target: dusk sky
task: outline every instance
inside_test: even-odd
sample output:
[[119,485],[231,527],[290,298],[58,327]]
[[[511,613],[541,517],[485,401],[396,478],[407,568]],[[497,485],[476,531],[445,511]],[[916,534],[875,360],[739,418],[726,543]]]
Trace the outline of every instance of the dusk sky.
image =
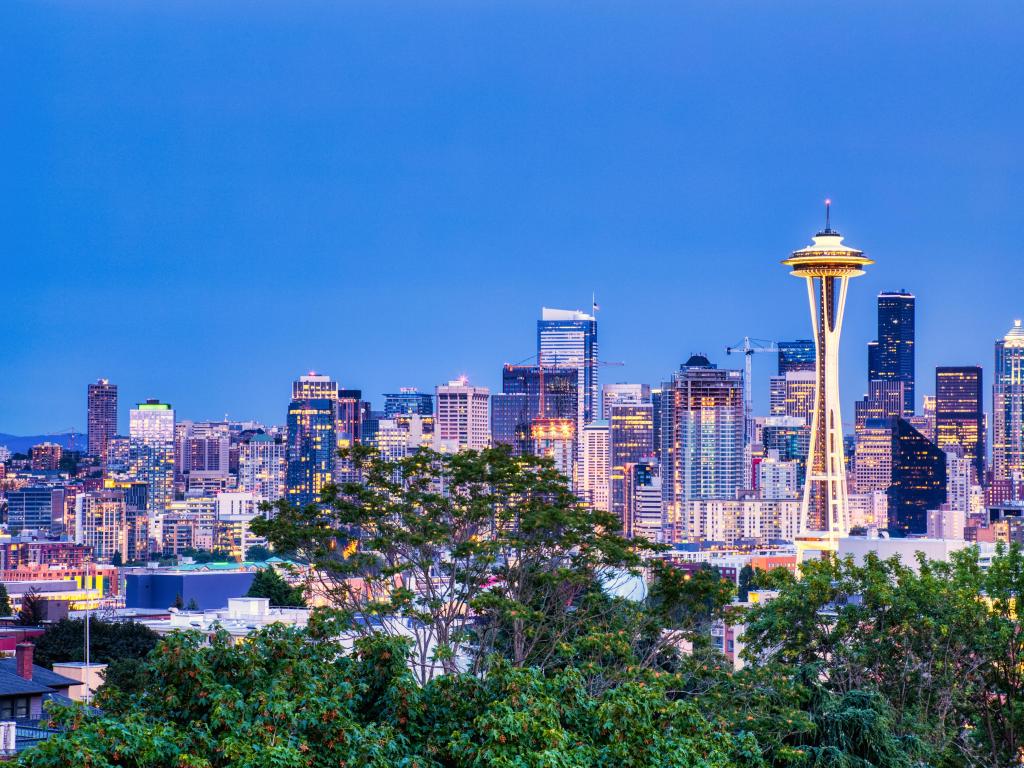
[[[992,345],[1024,311],[1024,51],[1024,3],[1009,2],[554,2],[182,2],[165,3],[4,1],[0,6],[0,238],[4,332],[0,353],[0,432],[26,434],[84,428],[86,384],[102,376],[120,385],[122,425],[130,403],[153,396],[173,403],[180,418],[231,418],[283,423],[293,377],[313,368],[382,405],[381,393],[412,385],[425,390],[460,374],[498,390],[501,364],[534,355],[540,306],[586,309],[597,292],[601,357],[627,366],[602,370],[603,381],[661,381],[694,351],[721,365],[741,367],[723,348],[747,335],[763,339],[806,338],[810,333],[805,288],[778,263],[823,225],[822,199],[833,198],[833,225],[878,263],[851,285],[841,355],[844,417],[866,387],[866,342],[875,337],[874,300],[879,290],[906,288],[918,296],[918,391],[933,392],[935,364],[982,364],[991,385]],[[773,355],[755,359],[757,412],[765,412]]]

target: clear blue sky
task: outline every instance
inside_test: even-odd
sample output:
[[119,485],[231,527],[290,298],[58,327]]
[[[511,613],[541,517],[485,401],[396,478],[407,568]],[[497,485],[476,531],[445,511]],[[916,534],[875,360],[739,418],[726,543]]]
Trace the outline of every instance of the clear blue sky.
[[[660,381],[694,350],[731,365],[722,348],[746,335],[774,340],[808,335],[806,293],[778,262],[821,226],[821,199],[834,198],[834,224],[878,263],[851,287],[842,357],[844,409],[864,390],[866,344],[874,335],[874,294],[903,287],[918,294],[919,390],[932,391],[934,365],[984,363],[990,381],[993,342],[1024,310],[1022,195],[1024,191],[1024,3],[1008,2],[587,2],[180,2],[6,1],[0,4],[0,258],[3,264],[0,432],[26,433],[84,426],[85,385],[101,375],[121,385],[122,419],[130,402],[153,396],[173,402],[181,417],[283,419],[292,377],[313,367],[381,402],[379,393],[409,384],[426,389],[459,373],[495,388],[502,364],[532,355],[540,305],[585,308],[597,290],[603,356],[629,365],[604,371],[608,380]],[[762,409],[771,358],[756,360]]]

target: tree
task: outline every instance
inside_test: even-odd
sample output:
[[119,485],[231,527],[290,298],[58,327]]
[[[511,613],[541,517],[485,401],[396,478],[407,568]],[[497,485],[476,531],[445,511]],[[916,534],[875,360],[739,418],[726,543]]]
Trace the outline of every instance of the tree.
[[740,602],[747,602],[750,589],[754,586],[755,580],[755,569],[749,563],[744,565],[740,571],[738,578],[738,586],[737,597]]
[[493,651],[503,650],[516,665],[543,664],[555,654],[559,639],[571,634],[580,621],[575,605],[599,582],[640,564],[639,546],[614,533],[621,526],[614,516],[582,506],[550,459],[512,456],[506,446],[446,455],[428,450],[390,462],[363,445],[342,453],[362,480],[324,488],[321,504],[298,508],[281,499],[272,515],[252,522],[254,532],[268,539],[276,551],[294,552],[310,565],[315,582],[309,590],[346,612],[353,630],[365,634],[404,635],[414,625],[414,668],[421,683],[439,672],[454,673],[467,664],[479,671]]
[[[125,659],[143,659],[157,644],[159,636],[145,625],[133,622],[112,622],[90,617],[90,660],[96,663],[108,664]],[[44,634],[35,640],[35,662],[49,667],[58,662],[84,662],[85,623],[83,619],[65,619],[48,626]]]
[[302,586],[292,586],[273,568],[269,566],[258,570],[247,594],[248,597],[254,597],[269,598],[271,606],[282,607],[305,607],[305,602]]
[[0,615],[5,617],[10,616],[14,613],[13,612],[6,586],[2,583],[0,583]]
[[250,766],[364,766],[368,768],[511,768],[515,766],[578,768],[763,768],[755,736],[727,732],[705,717],[694,703],[674,698],[666,681],[648,675],[594,695],[587,692],[579,675],[570,670],[554,674],[498,662],[484,678],[466,674],[441,675],[420,688],[407,667],[408,642],[379,635],[360,639],[348,654],[335,642],[338,621],[318,615],[306,630],[274,625],[260,630],[238,645],[222,630],[209,639],[197,632],[171,634],[145,662],[149,684],[134,697],[101,697],[104,714],[89,717],[81,708],[59,708],[52,717],[63,730],[20,756],[25,768],[53,768],[76,765],[160,768]]
[[37,626],[42,622],[45,614],[45,599],[40,596],[38,589],[33,587],[27,592],[23,594],[20,609],[18,615],[18,623],[24,626]]
[[274,555],[267,547],[260,545],[255,545],[250,547],[249,547],[245,555],[245,560],[252,562],[264,562],[270,559]]
[[115,551],[111,559],[111,564],[116,567],[120,567],[124,564],[120,550]]
[[765,583],[779,590],[778,597],[747,612],[746,653],[750,662],[770,660],[795,670],[809,669],[827,693],[844,698],[875,690],[890,708],[892,729],[900,738],[920,738],[938,764],[1004,766],[1018,761],[1024,738],[1024,634],[1017,616],[1018,596],[1024,592],[1024,557],[1016,545],[993,556],[987,571],[981,567],[975,548],[952,554],[948,562],[935,562],[919,557],[914,567],[868,555],[860,566],[849,559],[805,562],[799,581],[780,569],[764,576]]

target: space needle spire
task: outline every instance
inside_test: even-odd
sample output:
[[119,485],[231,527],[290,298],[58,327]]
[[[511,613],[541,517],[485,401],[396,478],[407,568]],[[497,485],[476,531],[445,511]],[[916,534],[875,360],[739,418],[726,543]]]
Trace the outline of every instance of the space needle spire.
[[826,200],[826,228],[816,234],[811,245],[794,252],[781,263],[792,268],[791,274],[806,281],[812,324],[816,345],[816,382],[809,451],[799,530],[796,543],[798,563],[810,553],[837,552],[839,538],[848,535],[850,528],[839,389],[839,346],[849,279],[864,274],[863,267],[874,263],[860,251],[843,244],[843,237],[831,228],[830,215],[831,200]]

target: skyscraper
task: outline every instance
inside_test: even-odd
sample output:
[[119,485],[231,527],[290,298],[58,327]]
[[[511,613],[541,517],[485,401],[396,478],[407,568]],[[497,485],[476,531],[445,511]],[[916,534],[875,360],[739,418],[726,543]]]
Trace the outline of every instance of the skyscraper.
[[963,457],[972,463],[974,470],[974,483],[984,483],[985,467],[985,425],[983,405],[983,387],[982,368],[978,366],[936,367],[936,397],[935,404],[936,444],[943,449],[958,445],[963,451]]
[[892,477],[888,491],[890,532],[895,535],[922,535],[927,533],[928,511],[937,509],[946,502],[946,454],[903,419],[896,419],[892,422]]
[[601,418],[605,420],[610,419],[611,409],[614,405],[623,404],[629,405],[651,403],[651,389],[648,384],[630,383],[603,384],[602,391],[602,399]]
[[849,279],[863,274],[863,267],[873,262],[860,251],[842,244],[842,235],[830,228],[828,201],[826,204],[826,228],[815,235],[811,246],[794,252],[783,264],[791,267],[793,276],[805,279],[816,341],[816,373],[817,385],[812,423],[812,435],[802,510],[801,535],[797,542],[799,558],[807,551],[828,551],[837,549],[838,537],[846,535],[849,529],[842,421],[840,409],[838,355],[845,303]]
[[145,482],[148,486],[148,494],[151,522],[174,498],[173,490],[175,463],[174,457],[175,413],[171,405],[155,399],[150,399],[143,403],[139,403],[129,414],[130,456],[130,471],[125,479]]
[[789,372],[804,371],[815,371],[816,352],[815,343],[813,339],[791,341],[781,341],[777,343],[778,353],[778,376],[784,376]]
[[770,379],[770,416],[787,416],[799,418],[810,424],[813,414],[817,380],[814,371],[802,370],[792,370]]
[[490,392],[488,388],[469,385],[465,376],[436,387],[436,419],[434,436],[436,449],[443,451],[453,452],[467,448],[477,450],[487,447],[490,443],[489,406]]
[[860,428],[868,419],[890,419],[904,416],[905,396],[905,386],[903,382],[894,380],[871,380],[869,384],[869,391],[863,399],[855,402],[855,428]]
[[560,419],[573,421],[575,431],[578,414],[578,372],[571,368],[553,368],[534,366],[504,365],[502,372],[502,394],[509,397],[495,396],[492,400],[496,410],[492,415],[492,429],[495,442],[504,442],[512,446],[514,455],[522,455],[534,453],[535,442],[533,434],[533,428],[538,419]]
[[609,494],[609,473],[610,469],[609,446],[610,424],[605,420],[596,420],[584,427],[581,438],[581,463],[579,475],[579,495],[586,503],[598,510],[609,511],[610,507]]
[[289,405],[287,420],[287,456],[286,489],[289,501],[300,506],[318,502],[323,487],[332,481],[337,448],[336,423],[337,401],[326,397],[294,398]]
[[995,480],[1024,480],[1024,328],[1019,318],[1004,337],[995,343],[995,365],[993,387],[993,472]]
[[117,386],[104,379],[100,379],[95,383],[89,384],[87,390],[87,408],[88,452],[90,456],[100,458],[102,462],[106,462],[107,445],[110,439],[117,434],[117,409],[118,395]]
[[273,502],[283,497],[286,491],[287,459],[287,447],[285,443],[261,432],[248,437],[241,442],[239,448],[239,467],[238,471],[239,487],[243,492],[251,493],[257,498]]
[[571,368],[577,371],[578,413],[578,430],[598,416],[599,395],[597,322],[595,317],[578,311],[542,308],[542,316],[537,325],[537,344],[538,364],[549,368]]
[[433,416],[434,411],[433,396],[429,393],[420,392],[416,387],[402,387],[398,393],[389,393],[384,395],[384,416],[389,419],[396,415],[410,415]]
[[914,415],[915,409],[915,295],[902,291],[885,292],[878,294],[877,307],[878,336],[875,343],[869,345],[869,380],[894,380],[904,382],[904,401],[903,416]]
[[623,530],[627,531],[630,523],[626,516],[627,476],[627,465],[653,461],[653,408],[648,404],[614,405],[611,409],[609,440],[610,492],[610,511],[614,514],[618,515],[623,524]]
[[688,501],[702,499],[732,499],[744,483],[744,413],[743,380],[741,371],[717,369],[704,355],[693,355],[661,387],[661,475],[666,514],[674,520],[680,519],[682,505]]
[[661,542],[663,538],[663,505],[662,482],[655,465],[649,462],[628,463],[624,468],[624,513],[624,534],[630,538],[643,538],[653,542]]

